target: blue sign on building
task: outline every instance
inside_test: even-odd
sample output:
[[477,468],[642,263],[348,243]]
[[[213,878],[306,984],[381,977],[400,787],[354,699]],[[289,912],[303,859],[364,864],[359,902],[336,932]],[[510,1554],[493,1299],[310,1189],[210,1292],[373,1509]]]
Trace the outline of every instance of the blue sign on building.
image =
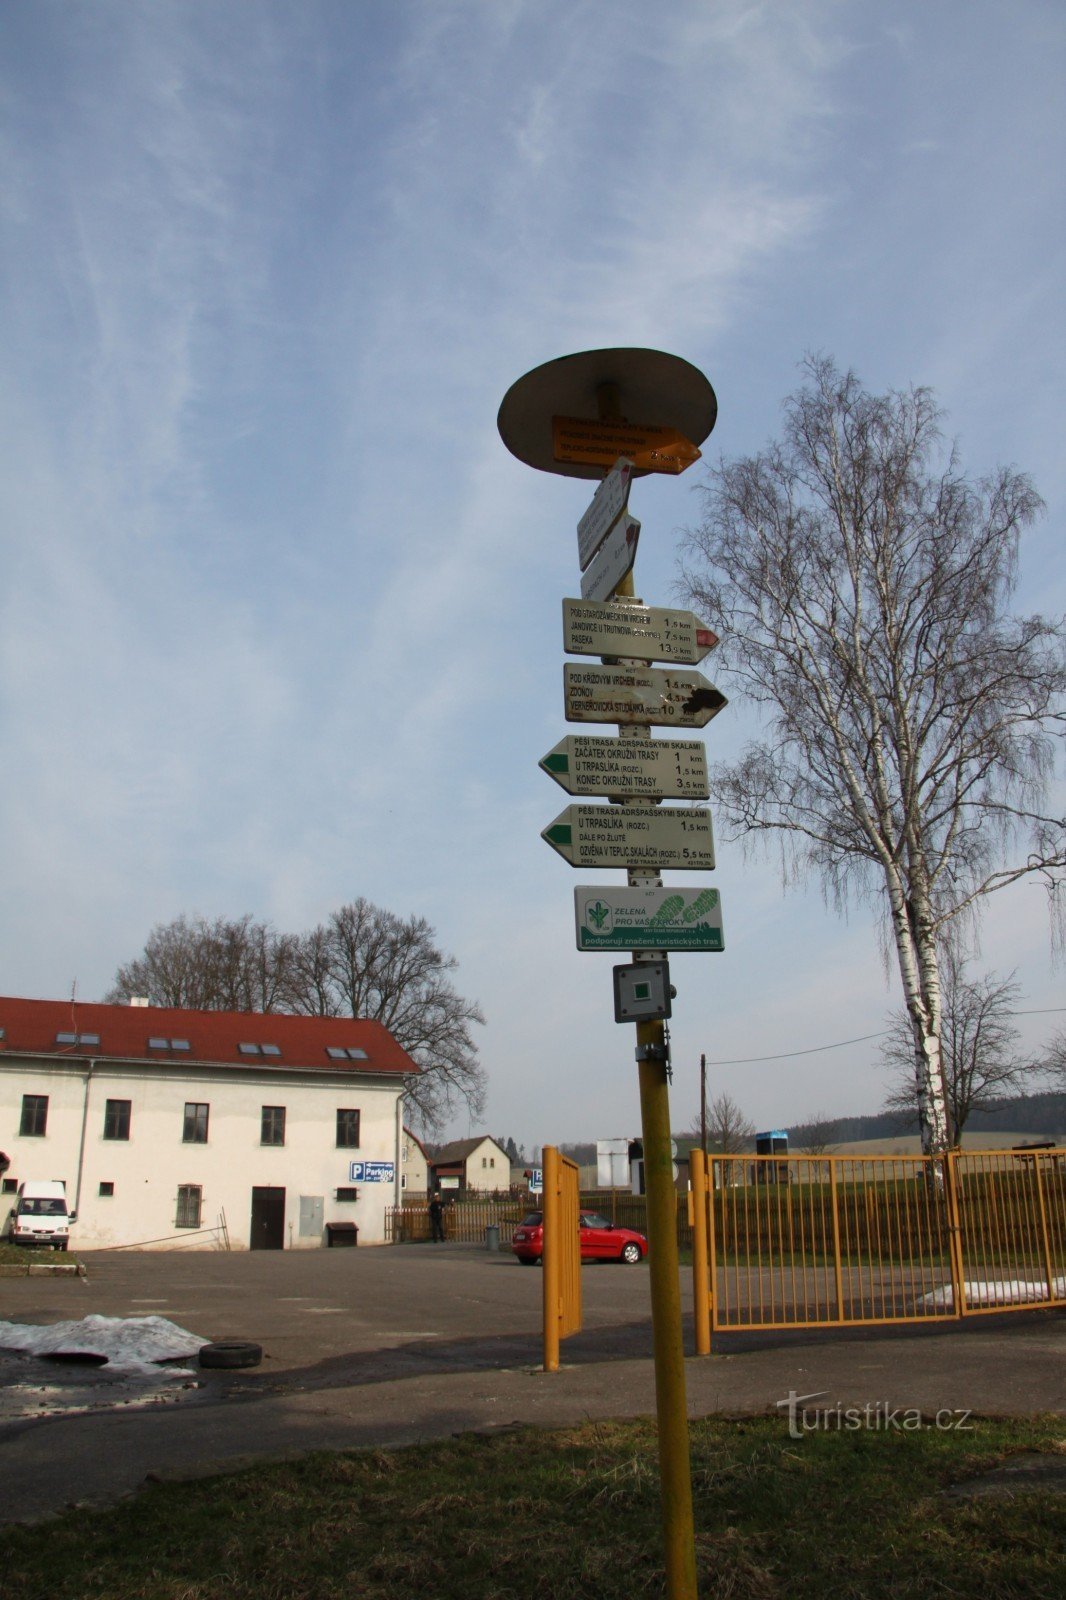
[[351,1161],[349,1169],[349,1182],[353,1184],[360,1183],[393,1182],[395,1175],[395,1164],[391,1161]]

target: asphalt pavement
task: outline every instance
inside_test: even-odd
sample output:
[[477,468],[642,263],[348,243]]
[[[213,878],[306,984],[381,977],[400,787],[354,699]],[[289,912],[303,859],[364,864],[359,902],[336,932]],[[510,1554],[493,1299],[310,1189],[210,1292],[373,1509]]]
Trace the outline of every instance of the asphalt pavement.
[[[519,1425],[556,1426],[591,1418],[655,1414],[648,1268],[598,1264],[582,1270],[584,1327],[562,1346],[562,1369],[551,1375],[541,1371],[541,1273],[518,1265],[508,1253],[427,1244],[374,1249],[244,1253],[104,1252],[84,1254],[85,1277],[0,1279],[0,1320],[47,1324],[95,1314],[114,1317],[162,1316],[204,1339],[253,1339],[264,1347],[262,1365],[243,1371],[164,1373],[156,1384],[114,1378],[105,1367],[69,1369],[14,1356],[0,1361],[0,1443],[6,1468],[0,1521],[34,1521],[72,1505],[110,1503],[153,1479],[216,1475],[223,1495],[226,1473],[253,1460],[288,1457],[319,1449],[390,1447]],[[713,1355],[685,1359],[690,1415],[777,1413],[787,1427],[790,1409],[832,1421],[834,1409],[864,1412],[868,1426],[890,1426],[889,1418],[918,1412],[951,1425],[979,1427],[981,1416],[1066,1413],[1066,1318],[1060,1310],[1018,1312],[874,1330],[777,1330],[716,1336]],[[693,1348],[690,1314],[685,1317],[686,1352]],[[688,1275],[683,1273],[685,1312],[691,1307]]]

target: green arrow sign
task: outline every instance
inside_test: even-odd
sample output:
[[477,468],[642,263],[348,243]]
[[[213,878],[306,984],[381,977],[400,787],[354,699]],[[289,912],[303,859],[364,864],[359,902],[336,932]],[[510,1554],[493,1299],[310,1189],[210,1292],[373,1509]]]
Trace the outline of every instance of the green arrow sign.
[[660,798],[707,799],[709,792],[705,748],[699,740],[626,738],[589,735],[570,735],[561,740],[538,764],[570,794],[656,799]]
[[711,816],[706,809],[626,805],[610,806],[575,804],[567,807],[542,833],[542,837],[573,866],[711,870],[715,865]]

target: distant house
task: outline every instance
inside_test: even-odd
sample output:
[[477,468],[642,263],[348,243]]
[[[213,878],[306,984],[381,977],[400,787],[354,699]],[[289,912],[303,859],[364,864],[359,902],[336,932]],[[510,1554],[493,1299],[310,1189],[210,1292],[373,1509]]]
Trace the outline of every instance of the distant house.
[[511,1178],[510,1160],[504,1149],[493,1137],[482,1135],[451,1143],[440,1150],[430,1163],[431,1183],[443,1192],[459,1193],[505,1191],[509,1190]]
[[421,1195],[427,1193],[429,1186],[429,1158],[422,1142],[409,1128],[404,1127],[401,1160],[401,1187],[405,1195]]
[[0,1145],[11,1163],[0,1179],[0,1222],[20,1181],[62,1179],[76,1216],[73,1247],[173,1245],[196,1248],[318,1248],[329,1241],[331,1223],[355,1223],[360,1244],[385,1242],[385,1209],[399,1203],[402,1184],[402,1101],[405,1079],[419,1069],[381,1023],[359,1020],[0,998]]

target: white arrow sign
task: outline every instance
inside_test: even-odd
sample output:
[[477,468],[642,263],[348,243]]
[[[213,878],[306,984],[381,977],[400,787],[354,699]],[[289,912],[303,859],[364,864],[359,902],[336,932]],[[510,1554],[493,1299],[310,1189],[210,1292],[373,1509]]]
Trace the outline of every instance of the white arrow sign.
[[663,661],[694,665],[703,659],[719,642],[718,637],[690,611],[650,607],[637,602],[598,603],[568,598],[563,600],[564,647],[569,653],[592,656],[632,658],[646,662]]
[[580,804],[569,805],[542,833],[542,837],[573,866],[703,870],[712,870],[715,864],[711,818],[709,810],[637,806],[600,806]]
[[584,571],[614,524],[627,506],[633,463],[621,456],[598,488],[589,507],[578,524],[577,531],[580,569]]
[[601,722],[694,728],[704,727],[727,703],[725,698],[701,673],[649,668],[590,666],[569,663],[564,666],[564,700],[566,720],[573,722]]
[[583,599],[595,601],[608,599],[615,591],[622,580],[631,570],[634,564],[641,524],[626,511],[614,525],[592,563],[582,576],[581,589]]
[[597,795],[614,797],[707,799],[709,792],[705,747],[699,740],[620,738],[590,735],[566,735],[538,764],[570,794]]

